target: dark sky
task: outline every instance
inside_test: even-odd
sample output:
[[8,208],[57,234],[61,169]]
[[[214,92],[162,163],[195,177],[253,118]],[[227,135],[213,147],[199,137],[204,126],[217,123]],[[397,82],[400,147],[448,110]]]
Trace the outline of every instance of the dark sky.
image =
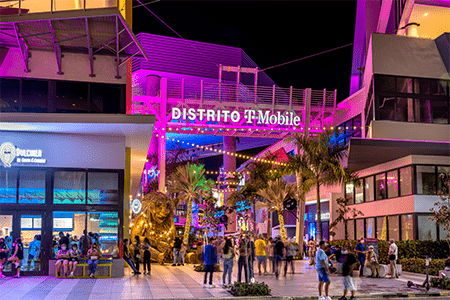
[[[148,5],[151,10],[183,37],[187,39],[242,48],[262,69],[344,45],[353,42],[356,11],[356,1],[218,1],[162,1]],[[268,75],[281,87],[305,88],[338,90],[338,100],[346,99],[349,91],[352,56],[352,46],[266,71]],[[143,32],[174,37],[178,37],[143,7],[134,8],[133,29],[135,33]],[[151,0],[141,0],[143,4]],[[138,5],[138,1],[133,1],[133,5]]]

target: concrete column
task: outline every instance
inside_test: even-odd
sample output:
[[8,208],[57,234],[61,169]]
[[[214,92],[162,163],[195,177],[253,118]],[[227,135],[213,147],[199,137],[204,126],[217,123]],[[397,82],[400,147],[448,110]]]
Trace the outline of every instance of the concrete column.
[[[223,143],[224,147],[223,149],[224,153],[223,158],[224,171],[226,175],[224,176],[225,180],[234,176],[226,173],[236,171],[236,157],[231,155],[227,155],[226,152],[232,153],[236,153],[236,138],[229,136],[223,136]],[[232,213],[232,214],[228,216],[229,222],[226,232],[229,233],[233,233],[236,231],[235,214],[236,213]],[[224,200],[226,200],[228,196],[232,192],[224,192]]]

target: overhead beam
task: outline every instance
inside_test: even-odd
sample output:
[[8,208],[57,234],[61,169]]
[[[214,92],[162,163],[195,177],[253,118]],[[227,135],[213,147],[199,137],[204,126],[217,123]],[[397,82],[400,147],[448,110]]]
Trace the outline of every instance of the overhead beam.
[[133,57],[139,54],[140,52],[139,50],[137,51],[133,54],[128,57],[122,61],[121,62],[119,65],[119,67],[123,65],[124,64]]
[[63,74],[61,71],[61,61],[62,55],[60,46],[58,44],[57,39],[53,25],[51,20],[49,20],[50,34],[51,32],[52,41],[55,54],[58,71],[57,73],[58,75],[62,75]]
[[17,26],[18,25],[14,23],[13,25],[16,37],[17,42],[20,50],[22,59],[24,66],[24,72],[27,73],[29,72],[28,65],[28,50],[26,45],[22,38],[21,38],[19,30]]
[[88,18],[85,18],[86,31],[87,35],[88,50],[89,56],[90,68],[90,72],[89,76],[91,77],[95,77],[94,70],[93,60],[94,60],[90,33],[88,21]]

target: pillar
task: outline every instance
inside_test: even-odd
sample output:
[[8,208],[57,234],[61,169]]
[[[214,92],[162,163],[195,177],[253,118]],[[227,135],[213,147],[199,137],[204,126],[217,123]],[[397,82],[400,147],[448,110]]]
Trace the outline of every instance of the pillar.
[[165,193],[166,177],[166,147],[167,111],[167,78],[161,78],[160,85],[160,94],[161,98],[160,113],[160,121],[157,127],[159,131],[158,134],[158,169],[159,173],[158,182],[158,191]]
[[[223,151],[224,151],[223,160],[224,170],[225,174],[224,179],[227,180],[227,178],[233,178],[233,175],[228,175],[227,172],[236,172],[236,156],[228,155],[227,153],[236,153],[236,137],[230,136],[223,136],[223,146],[224,144]],[[229,217],[229,223],[226,230],[227,233],[234,233],[236,230],[236,225],[235,218],[237,214],[233,213],[227,217]],[[224,201],[226,201],[227,197],[232,193],[230,192],[224,192]]]

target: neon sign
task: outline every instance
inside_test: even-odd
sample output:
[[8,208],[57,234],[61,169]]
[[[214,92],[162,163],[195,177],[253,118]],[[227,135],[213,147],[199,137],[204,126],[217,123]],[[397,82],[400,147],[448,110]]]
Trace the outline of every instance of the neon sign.
[[11,142],[6,142],[0,145],[0,160],[3,164],[5,168],[7,167],[11,167],[11,163],[13,163],[15,158],[17,163],[45,164],[47,159],[42,158],[42,150],[38,149],[21,149],[15,146]]
[[185,108],[181,109],[173,106],[172,111],[172,120],[177,120],[179,119],[187,121],[194,121],[197,117],[200,121],[225,122],[240,123],[244,118],[246,123],[253,123],[255,120],[257,124],[263,124],[287,126],[299,126],[301,123],[301,118],[292,112],[280,113],[282,112],[272,113],[270,111],[254,110],[245,110],[243,114],[238,111],[203,109]]

